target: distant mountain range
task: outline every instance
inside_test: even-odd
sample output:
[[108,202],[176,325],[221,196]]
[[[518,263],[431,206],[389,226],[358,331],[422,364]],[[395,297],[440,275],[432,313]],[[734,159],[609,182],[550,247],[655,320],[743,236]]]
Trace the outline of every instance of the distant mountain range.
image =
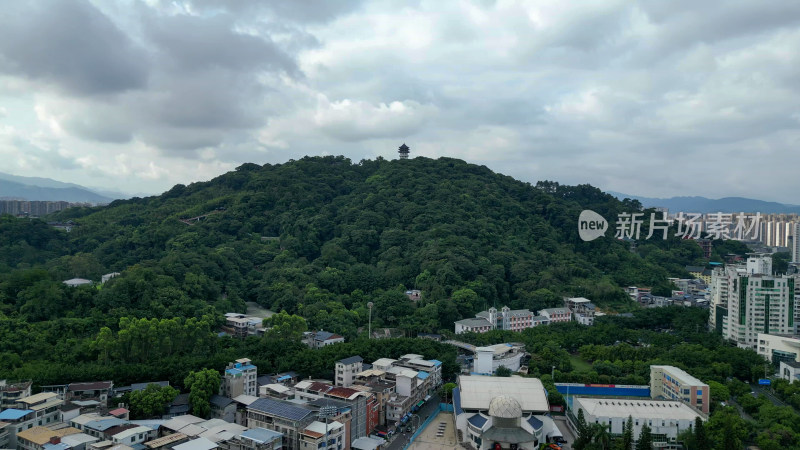
[[665,207],[671,212],[678,212],[711,213],[717,212],[732,213],[740,212],[769,214],[774,213],[791,213],[800,214],[800,206],[739,197],[728,197],[717,199],[711,199],[699,196],[662,198],[653,198],[636,196],[612,191],[606,191],[619,199],[630,198],[640,201],[644,207]]
[[117,198],[128,198],[125,194],[107,192],[99,193],[94,190],[75,184],[61,182],[47,178],[33,177],[25,177],[8,174],[0,173],[0,198],[29,200],[30,201],[58,201],[100,203],[109,203]]

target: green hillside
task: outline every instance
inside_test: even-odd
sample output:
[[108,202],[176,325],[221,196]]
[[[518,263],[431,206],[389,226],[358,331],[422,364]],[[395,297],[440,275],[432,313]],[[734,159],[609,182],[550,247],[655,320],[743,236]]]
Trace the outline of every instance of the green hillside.
[[[607,238],[585,243],[577,238],[577,215],[587,207],[609,218],[638,207],[635,202],[626,204],[588,185],[573,187],[548,182],[533,186],[459,160],[418,158],[404,161],[363,161],[355,165],[343,157],[308,158],[279,165],[246,164],[209,182],[176,186],[162,196],[113,202],[109,207],[65,210],[56,220],[73,220],[80,225],[65,236],[36,223],[34,229],[6,218],[5,228],[36,232],[24,246],[16,236],[3,243],[17,249],[2,261],[9,278],[24,276],[55,282],[72,277],[98,279],[101,274],[117,270],[124,274],[85,301],[69,302],[54,296],[35,299],[40,305],[20,300],[31,287],[3,292],[3,314],[35,321],[96,312],[113,316],[157,317],[198,316],[216,311],[243,310],[245,301],[255,301],[268,308],[301,314],[315,326],[351,335],[363,322],[366,301],[376,302],[374,324],[399,327],[413,333],[451,327],[453,321],[493,305],[537,309],[559,304],[561,295],[585,296],[599,303],[626,309],[628,301],[619,286],[644,285],[668,291],[667,277],[684,275],[682,267],[701,256],[694,242],[645,240],[634,255],[625,243]],[[415,305],[401,294],[403,289],[421,288],[424,300]],[[37,275],[20,269],[38,266],[48,270]],[[178,220],[205,216],[188,224]]]

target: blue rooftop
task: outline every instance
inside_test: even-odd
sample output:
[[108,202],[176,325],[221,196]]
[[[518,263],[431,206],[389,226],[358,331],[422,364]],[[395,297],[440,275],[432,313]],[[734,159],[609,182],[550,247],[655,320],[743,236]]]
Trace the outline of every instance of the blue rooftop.
[[276,381],[283,381],[291,379],[291,376],[289,375],[284,375],[277,378]]
[[442,362],[438,360],[432,359],[434,360],[430,360],[430,362],[434,363],[434,366],[441,366],[442,364]]
[[103,419],[91,421],[86,423],[85,427],[100,431],[104,431],[112,427],[120,425],[127,423],[127,421],[122,419],[112,418],[114,419]]
[[17,420],[23,417],[28,414],[33,412],[33,410],[22,410],[16,409],[10,408],[12,409],[7,409],[0,412],[0,420]]
[[278,432],[263,428],[254,428],[246,431],[241,434],[242,437],[252,440],[259,444],[268,443],[276,439],[281,439],[283,435]]
[[454,409],[457,416],[458,415],[463,413],[463,409],[461,407],[460,391],[459,388],[454,388],[452,392]]
[[242,370],[236,368],[232,368],[230,369],[226,369],[226,373],[230,374],[231,375],[239,375],[243,373]]
[[484,417],[479,414],[474,415],[468,419],[468,422],[479,429],[483,429],[482,428],[487,421],[488,419]]
[[532,415],[527,421],[530,424],[534,430],[538,430],[542,428],[543,424],[543,422]]
[[417,375],[418,378],[423,380],[428,378],[429,377],[429,373],[423,371],[419,371]]
[[289,403],[266,398],[260,398],[248,406],[248,409],[252,409],[283,418],[296,421],[303,419],[309,415],[314,414],[309,410]]

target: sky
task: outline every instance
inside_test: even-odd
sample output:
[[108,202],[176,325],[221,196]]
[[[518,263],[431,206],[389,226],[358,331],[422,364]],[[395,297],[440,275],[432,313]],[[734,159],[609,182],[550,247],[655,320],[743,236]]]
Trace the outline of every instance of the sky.
[[4,4],[0,14],[0,172],[42,177],[131,193],[159,193],[178,183],[208,180],[247,162],[276,164],[308,155],[344,155],[352,160],[397,157],[397,147],[405,141],[414,156],[461,158],[524,181],[553,180],[568,184],[590,183],[603,189],[650,197],[701,195],[709,197],[740,196],[800,204],[800,2],[751,0],[592,1],[308,0],[147,0],[34,0]]

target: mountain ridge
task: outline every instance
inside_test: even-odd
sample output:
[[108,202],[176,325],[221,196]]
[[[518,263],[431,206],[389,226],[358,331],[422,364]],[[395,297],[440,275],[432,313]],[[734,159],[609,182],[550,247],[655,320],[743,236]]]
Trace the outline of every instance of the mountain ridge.
[[800,205],[794,205],[741,197],[725,197],[718,199],[712,199],[700,196],[679,196],[667,198],[657,198],[638,196],[611,191],[605,191],[621,200],[627,198],[641,202],[644,207],[663,207],[668,208],[670,212],[713,213],[717,212],[730,213],[743,212],[747,213],[778,214],[782,213],[791,214],[800,214]]

